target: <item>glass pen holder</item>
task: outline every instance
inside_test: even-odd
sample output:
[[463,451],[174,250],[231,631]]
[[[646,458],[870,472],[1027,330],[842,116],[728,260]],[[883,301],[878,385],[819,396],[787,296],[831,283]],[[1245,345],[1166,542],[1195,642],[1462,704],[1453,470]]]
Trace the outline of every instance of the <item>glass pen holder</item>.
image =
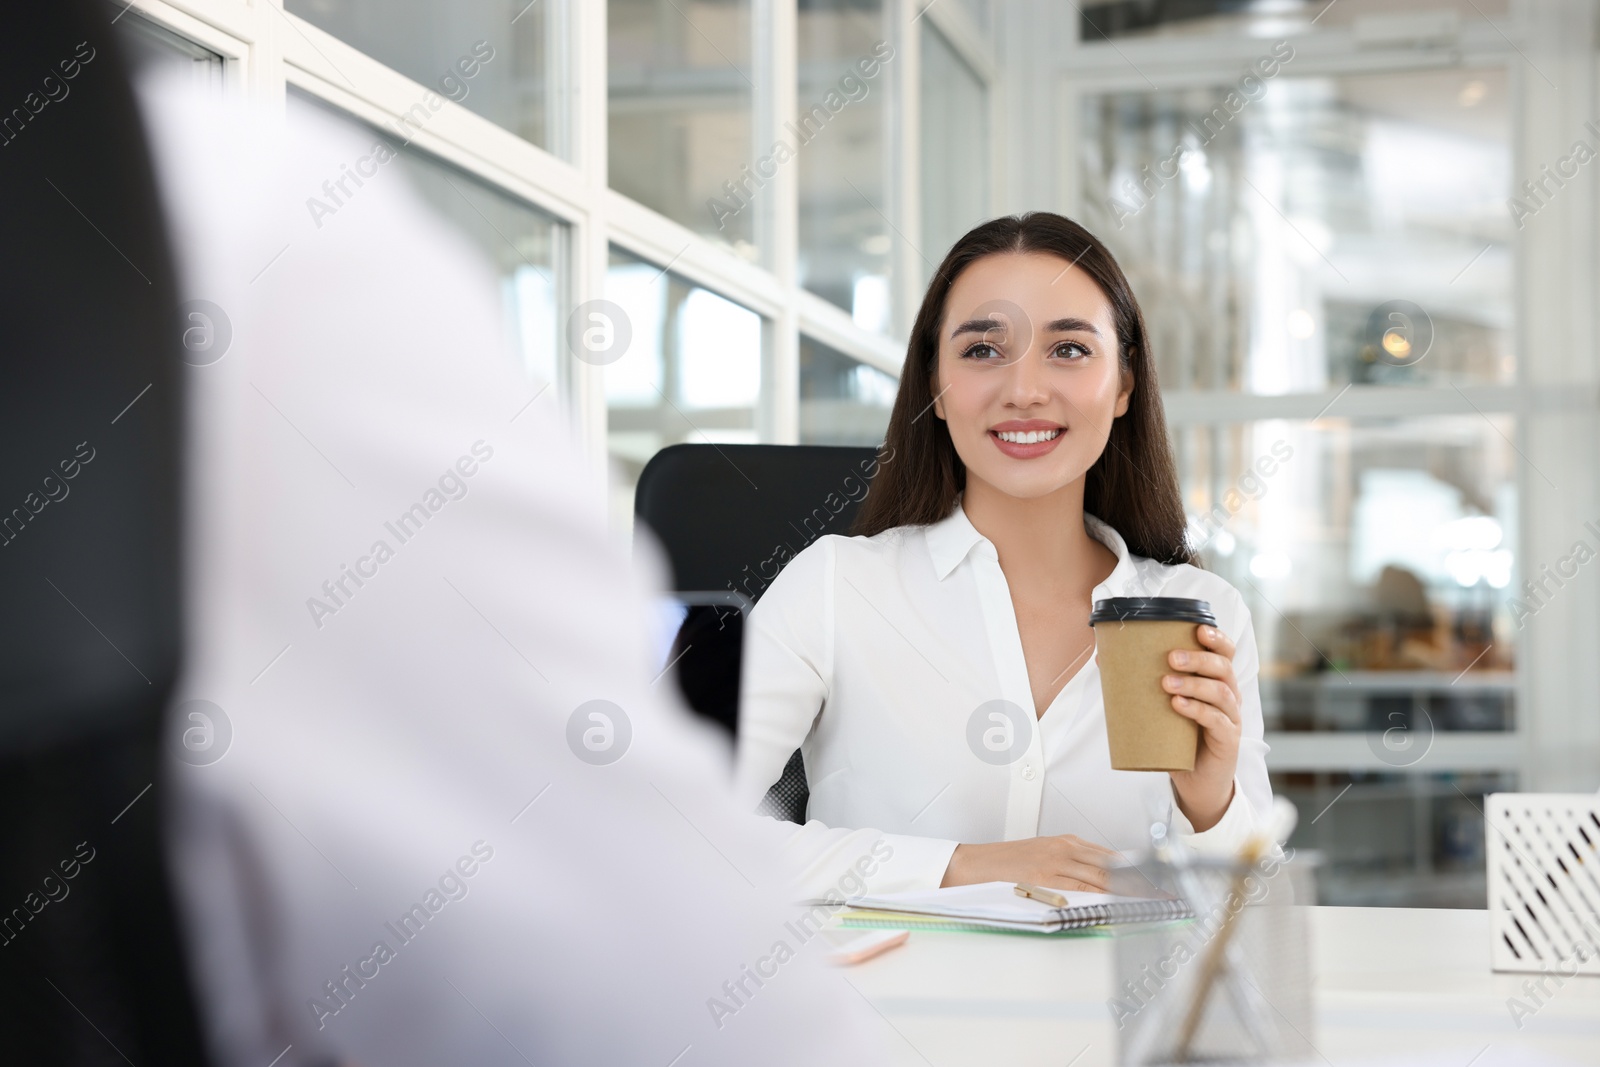
[[1112,870],[1110,892],[1127,896],[1176,898],[1188,906],[1187,919],[1114,925],[1114,985],[1108,1004],[1118,1036],[1120,1067],[1196,1063],[1296,1063],[1314,1059],[1308,905],[1315,904],[1314,854],[1276,848],[1255,863],[1215,856],[1175,855],[1171,849],[1147,852]]

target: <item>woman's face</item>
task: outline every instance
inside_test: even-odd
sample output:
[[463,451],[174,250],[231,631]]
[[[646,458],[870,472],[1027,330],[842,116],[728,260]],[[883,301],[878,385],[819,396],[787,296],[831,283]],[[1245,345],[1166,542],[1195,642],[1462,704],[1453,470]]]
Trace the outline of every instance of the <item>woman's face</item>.
[[932,385],[935,414],[945,420],[969,480],[976,478],[1011,496],[1028,499],[1047,495],[1083,477],[1105,449],[1113,419],[1126,412],[1134,382],[1120,370],[1111,303],[1087,273],[1056,256],[1043,253],[998,253],[973,261],[956,280],[946,300]]

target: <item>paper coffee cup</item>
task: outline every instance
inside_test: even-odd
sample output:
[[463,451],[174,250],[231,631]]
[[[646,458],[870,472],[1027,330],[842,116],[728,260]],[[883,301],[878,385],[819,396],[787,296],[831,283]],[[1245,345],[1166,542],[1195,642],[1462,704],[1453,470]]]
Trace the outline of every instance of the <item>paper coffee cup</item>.
[[1208,601],[1182,598],[1109,598],[1095,602],[1089,623],[1094,627],[1112,769],[1146,771],[1192,771],[1199,742],[1199,725],[1171,708],[1172,695],[1163,688],[1161,678],[1173,672],[1167,656],[1174,649],[1202,650],[1194,634],[1197,624],[1217,625]]

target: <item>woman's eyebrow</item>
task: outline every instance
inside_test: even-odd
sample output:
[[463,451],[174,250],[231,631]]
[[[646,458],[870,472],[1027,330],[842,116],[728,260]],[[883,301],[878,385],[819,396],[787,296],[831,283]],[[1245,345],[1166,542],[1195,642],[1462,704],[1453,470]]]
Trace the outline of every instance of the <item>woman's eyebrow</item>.
[[989,318],[979,318],[968,320],[960,324],[952,331],[951,338],[957,337],[965,333],[976,333],[980,334],[1007,329],[1007,324],[1003,319]]
[[1068,317],[1054,320],[1045,325],[1044,332],[1086,332],[1098,337],[1102,334],[1095,325],[1084,319],[1073,317]]
[[[1102,335],[1096,326],[1087,320],[1075,317],[1066,317],[1047,322],[1044,327],[1044,332],[1052,333],[1073,332],[1086,332],[1098,337]],[[958,325],[950,335],[952,339],[966,333],[984,333],[1007,329],[1007,324],[1003,319],[988,318],[970,319]]]

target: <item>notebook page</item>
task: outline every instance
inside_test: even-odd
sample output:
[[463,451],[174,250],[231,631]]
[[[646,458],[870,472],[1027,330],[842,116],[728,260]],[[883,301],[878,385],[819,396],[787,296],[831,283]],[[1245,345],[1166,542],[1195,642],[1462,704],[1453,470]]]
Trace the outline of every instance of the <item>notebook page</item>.
[[855,907],[949,917],[1036,924],[1049,924],[1073,918],[1078,910],[1121,903],[1149,905],[1150,901],[1139,898],[1091,892],[1058,890],[1067,900],[1067,908],[1057,908],[1034,899],[1017,895],[1014,883],[1001,881],[936,889],[864,896],[849,902]]

